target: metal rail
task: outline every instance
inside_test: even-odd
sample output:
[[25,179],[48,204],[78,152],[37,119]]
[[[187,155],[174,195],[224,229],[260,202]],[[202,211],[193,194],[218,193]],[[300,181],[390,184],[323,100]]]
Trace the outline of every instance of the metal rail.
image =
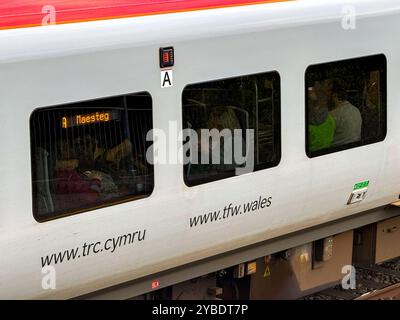
[[375,290],[366,294],[362,295],[354,300],[400,300],[400,283],[399,283],[392,285],[379,290]]
[[[356,265],[357,284],[356,288],[345,290],[339,285],[316,293],[304,298],[307,300],[333,300],[331,299],[340,300],[400,300],[400,271],[378,265]],[[399,257],[392,261],[400,264]]]

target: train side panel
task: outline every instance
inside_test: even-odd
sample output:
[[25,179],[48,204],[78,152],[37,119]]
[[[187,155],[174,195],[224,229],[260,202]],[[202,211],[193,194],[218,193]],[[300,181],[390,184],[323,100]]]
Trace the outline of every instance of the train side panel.
[[[365,12],[354,30],[343,30],[339,11],[324,21],[319,19],[326,8],[317,3],[295,24],[282,25],[277,19],[270,23],[259,12],[260,25],[234,17],[230,10],[225,18],[223,9],[207,18],[205,13],[188,14],[203,18],[202,23],[215,27],[216,33],[211,30],[197,37],[167,25],[173,15],[165,17],[165,33],[173,36],[161,38],[153,26],[154,18],[98,23],[109,32],[102,35],[103,47],[91,48],[91,43],[69,48],[62,41],[72,41],[78,25],[64,26],[48,31],[18,30],[0,35],[1,43],[11,41],[16,54],[7,49],[0,53],[1,95],[0,120],[1,145],[0,171],[3,182],[0,186],[0,249],[1,253],[0,298],[70,298],[268,239],[394,202],[400,194],[400,127],[395,124],[399,116],[400,94],[396,86],[400,81],[400,46],[392,39],[400,26],[400,9],[395,1],[386,1],[381,7],[390,7],[390,13],[371,14],[372,1],[366,1],[365,5],[355,2]],[[41,223],[35,221],[32,214],[32,198],[29,117],[36,108],[123,94],[146,91],[152,95],[154,127],[170,133],[170,121],[182,128],[181,90],[188,84],[269,71],[278,71],[281,79],[281,107],[282,159],[277,167],[194,187],[184,185],[182,165],[177,164],[155,164],[155,187],[151,197]],[[305,69],[314,64],[382,53],[387,57],[388,108],[387,137],[382,142],[310,159],[305,153],[304,86]],[[270,198],[271,205],[254,213],[190,227],[191,218],[221,209],[228,205],[240,205],[257,201],[261,198]],[[77,256],[54,265],[56,273],[56,290],[42,290],[44,257],[96,243],[104,250],[84,256],[80,250]],[[176,52],[173,87],[161,90],[158,47],[173,45]],[[354,184],[366,180],[371,181],[365,200],[355,205],[346,205]],[[136,238],[131,244],[106,250],[106,241],[136,232]],[[44,42],[43,35],[56,45],[33,49],[31,58],[23,45],[24,33],[29,37],[28,44]],[[274,14],[288,17],[305,9],[298,3],[292,13],[285,4],[276,6]],[[118,23],[122,26],[131,23],[132,27],[116,39],[121,32]],[[96,36],[94,28],[82,25],[82,29]],[[269,6],[260,6],[269,18]],[[232,29],[220,31],[229,21]]]

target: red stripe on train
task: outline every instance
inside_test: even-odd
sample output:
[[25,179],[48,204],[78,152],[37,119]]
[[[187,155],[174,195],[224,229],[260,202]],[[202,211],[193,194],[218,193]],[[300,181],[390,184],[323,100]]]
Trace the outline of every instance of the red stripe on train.
[[9,0],[0,3],[0,29],[8,29],[32,26],[38,26],[51,23],[54,17],[56,24],[70,23],[86,21],[103,20],[117,18],[140,16],[159,14],[175,12],[201,10],[206,9],[266,3],[294,1],[292,0]]

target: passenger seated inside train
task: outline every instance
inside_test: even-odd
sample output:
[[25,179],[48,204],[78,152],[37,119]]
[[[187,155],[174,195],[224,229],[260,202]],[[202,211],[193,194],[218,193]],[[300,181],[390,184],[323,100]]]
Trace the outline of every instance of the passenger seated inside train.
[[[360,110],[349,101],[348,96],[348,91],[353,91],[358,92],[358,90],[348,90],[347,86],[355,85],[347,76],[342,79],[336,78],[331,78],[315,81],[313,86],[308,88],[308,138],[309,150],[312,152],[326,149],[333,147],[344,146],[353,143],[360,142],[362,137],[362,130],[363,122]],[[348,82],[346,87],[346,81]]]
[[[36,137],[35,160],[35,188],[37,211],[40,215],[46,215],[83,209],[93,207],[113,201],[122,200],[130,196],[142,195],[148,193],[153,184],[152,172],[146,165],[144,157],[145,144],[139,145],[147,131],[143,130],[137,131],[135,135],[131,134],[132,130],[126,130],[125,121],[114,112],[115,120],[104,123],[96,123],[58,127],[60,118],[48,111],[44,122],[42,116],[37,116],[34,123],[38,127],[44,128],[43,135]],[[142,112],[143,118],[136,121],[147,121],[147,116]],[[54,118],[54,123],[47,120]],[[126,137],[133,137],[133,141]],[[72,117],[76,117],[74,112]]]
[[308,131],[309,151],[316,151],[328,148],[332,146],[336,128],[336,123],[329,111],[329,107],[327,89],[327,81],[316,81],[313,87],[308,87],[309,111],[309,122]]
[[[234,129],[242,129],[238,118],[235,113],[234,108],[236,107],[228,106],[218,106],[216,107],[212,107],[208,119],[207,124],[204,129],[210,130],[215,129],[220,132],[225,129],[229,130],[231,134],[219,140],[214,144],[201,138],[201,130],[197,131],[199,139],[198,142],[199,143],[198,150],[199,151],[198,162],[200,163],[201,159],[205,159],[208,158],[208,164],[192,164],[189,173],[191,175],[201,175],[202,173],[207,175],[220,174],[226,173],[230,174],[237,168],[238,164],[235,163],[234,154]],[[246,146],[244,139],[242,137],[242,154],[245,154]],[[220,164],[213,162],[213,155],[219,157]],[[228,158],[227,162],[225,162],[225,158]],[[225,152],[229,152],[226,156]]]
[[56,162],[54,176],[55,208],[61,210],[76,207],[81,207],[89,204],[93,204],[99,201],[103,202],[127,194],[128,189],[120,179],[121,171],[120,165],[121,161],[132,154],[132,147],[130,141],[127,139],[110,149],[106,149],[99,147],[98,142],[92,136],[86,135],[70,141],[59,140],[59,157]]
[[[239,142],[235,143],[233,150],[223,150],[233,141],[225,140],[218,146],[214,146],[214,151],[209,144],[197,145],[196,155],[200,156],[212,153],[219,155],[220,163],[196,164],[196,158],[184,166],[184,177],[186,185],[193,186],[224,179],[245,173],[253,172],[275,166],[280,162],[280,78],[278,73],[270,72],[211,81],[204,83],[192,84],[185,87],[182,97],[183,123],[184,129],[189,128],[197,132],[197,137],[202,129],[215,129],[220,132],[225,130],[220,136],[226,134],[226,131],[231,131],[231,135],[228,139],[236,138]],[[229,163],[225,161],[229,158]]]
[[117,202],[134,200],[149,196],[154,186],[153,166],[146,158],[146,152],[151,144],[145,137],[152,128],[152,102],[149,94],[141,92],[140,93],[79,102],[71,104],[38,109],[32,115],[30,121],[32,152],[32,168],[33,208],[35,217],[40,221],[66,214],[71,214],[84,210],[89,210]]
[[334,119],[336,124],[336,128],[332,146],[339,146],[357,142],[361,140],[362,120],[361,114],[358,108],[351,104],[348,100],[347,91],[342,79],[336,79],[338,78],[328,81],[329,98],[331,101],[332,109],[330,113]]

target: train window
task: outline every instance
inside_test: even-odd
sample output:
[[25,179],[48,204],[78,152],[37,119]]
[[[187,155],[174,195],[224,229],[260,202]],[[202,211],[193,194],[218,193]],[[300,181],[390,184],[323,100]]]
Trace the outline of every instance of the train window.
[[238,175],[277,166],[281,158],[280,125],[280,75],[276,72],[270,72],[189,85],[185,87],[182,97],[183,119],[183,125],[185,132],[184,146],[187,142],[188,147],[184,149],[184,181],[189,187],[227,178]]
[[30,119],[32,166],[33,204],[34,217],[40,222],[62,216],[85,211],[125,201],[139,199],[150,195],[154,185],[153,166],[146,161],[146,150],[149,146],[146,140],[146,133],[152,129],[152,99],[148,93],[138,93],[40,109],[34,110]]
[[386,57],[382,54],[372,56],[310,66],[307,70],[305,79],[306,83],[306,152],[310,158],[385,140],[387,123],[386,114],[386,70],[387,66]]

